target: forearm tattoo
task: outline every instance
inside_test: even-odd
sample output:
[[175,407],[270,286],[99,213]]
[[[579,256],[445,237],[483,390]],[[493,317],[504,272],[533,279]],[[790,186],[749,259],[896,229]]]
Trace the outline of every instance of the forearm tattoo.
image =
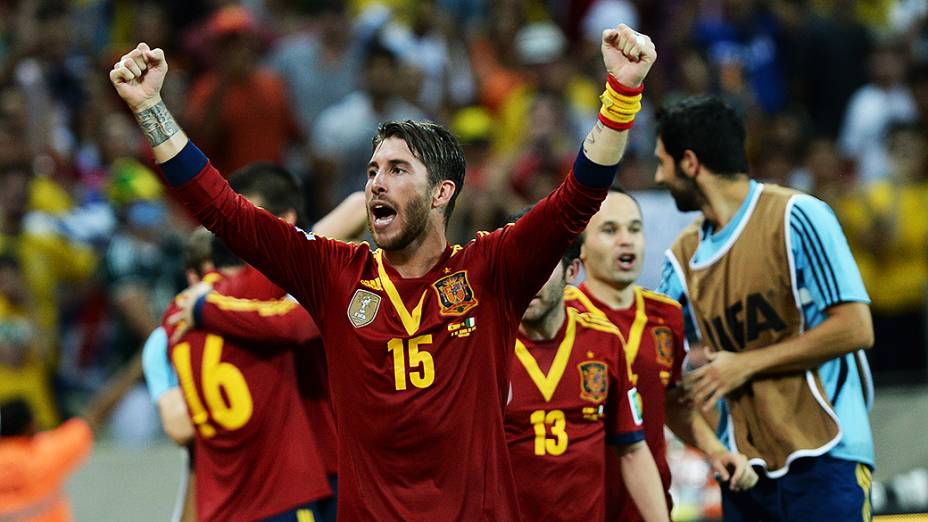
[[597,121],[594,127],[590,132],[585,140],[583,144],[583,149],[585,153],[589,153],[589,149],[588,147],[593,145],[598,137],[602,132],[604,127],[601,121]]
[[180,131],[180,129],[173,117],[166,107],[162,100],[159,103],[149,108],[134,114],[145,136],[148,140],[151,146],[155,147],[168,140],[175,134]]

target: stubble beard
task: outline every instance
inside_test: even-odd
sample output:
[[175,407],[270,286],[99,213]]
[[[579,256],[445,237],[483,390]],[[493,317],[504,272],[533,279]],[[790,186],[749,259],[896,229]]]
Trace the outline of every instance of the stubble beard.
[[400,233],[391,239],[384,240],[378,239],[369,216],[369,223],[368,227],[375,244],[380,248],[386,251],[397,251],[405,249],[423,235],[428,225],[428,217],[429,209],[427,204],[425,198],[416,198],[403,208],[401,213],[399,210],[395,219],[399,218],[400,212],[405,218]]

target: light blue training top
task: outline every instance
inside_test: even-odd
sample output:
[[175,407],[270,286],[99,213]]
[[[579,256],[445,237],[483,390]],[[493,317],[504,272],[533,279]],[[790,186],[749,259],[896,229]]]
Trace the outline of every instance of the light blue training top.
[[[792,197],[788,223],[791,249],[794,262],[791,276],[797,287],[806,331],[814,328],[826,320],[828,307],[847,302],[869,303],[869,297],[842,229],[833,211],[825,202],[808,195],[802,194]],[[834,457],[874,465],[874,452],[868,413],[872,400],[872,382],[865,356],[861,350],[826,362],[819,367],[819,374],[826,393],[834,406],[842,432],[842,439],[828,454]],[[700,242],[694,255],[695,264],[710,259],[728,245],[733,236],[740,231],[739,223],[750,218],[753,202],[760,194],[763,185],[751,179],[748,194],[735,216],[725,227],[717,231],[706,220],[700,233]],[[664,264],[659,291],[682,302],[687,336],[692,344],[700,338],[685,291],[684,285],[670,260],[671,254],[668,250]],[[727,422],[728,415],[723,402],[719,438],[732,448]],[[858,371],[858,362],[863,371]]]

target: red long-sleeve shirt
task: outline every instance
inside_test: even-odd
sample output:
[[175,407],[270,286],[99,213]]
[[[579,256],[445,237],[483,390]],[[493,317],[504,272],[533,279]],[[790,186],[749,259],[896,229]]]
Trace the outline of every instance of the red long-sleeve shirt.
[[208,229],[219,235],[233,251],[295,297],[306,307],[321,329],[329,365],[333,401],[338,421],[340,520],[518,520],[519,513],[503,426],[503,410],[509,387],[509,374],[516,332],[524,309],[604,199],[616,167],[598,167],[581,155],[562,185],[513,225],[479,236],[464,246],[448,245],[435,266],[420,278],[402,278],[379,251],[371,252],[367,245],[348,244],[307,233],[280,220],[237,195],[192,144],[163,166],[167,179],[177,187],[173,192]]

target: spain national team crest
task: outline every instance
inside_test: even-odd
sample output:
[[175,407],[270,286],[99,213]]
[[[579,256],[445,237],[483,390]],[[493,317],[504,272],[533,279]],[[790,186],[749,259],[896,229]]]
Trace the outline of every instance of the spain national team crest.
[[599,361],[586,361],[578,365],[580,376],[581,398],[596,403],[602,402],[607,398],[608,392],[608,367],[606,363]]
[[444,316],[459,316],[463,315],[478,305],[478,302],[470,285],[468,280],[466,271],[460,271],[444,277],[438,280],[432,285],[435,290],[438,297],[440,308],[440,314]]
[[351,322],[357,329],[366,326],[372,322],[378,313],[382,297],[370,291],[362,289],[357,289],[349,305],[347,312],[348,317]]
[[667,327],[655,327],[652,331],[653,336],[657,362],[666,367],[672,367],[674,358],[674,339],[672,330]]

